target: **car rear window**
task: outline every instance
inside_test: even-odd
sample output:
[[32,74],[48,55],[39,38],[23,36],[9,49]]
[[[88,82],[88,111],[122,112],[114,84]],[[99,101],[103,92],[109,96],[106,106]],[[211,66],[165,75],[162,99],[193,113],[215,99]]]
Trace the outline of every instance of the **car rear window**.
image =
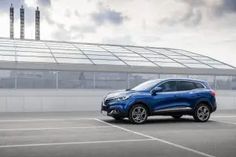
[[178,91],[193,90],[194,89],[205,88],[201,83],[188,81],[178,81],[177,88]]
[[196,88],[206,88],[200,83],[195,83]]
[[178,83],[177,87],[178,91],[182,91],[195,89],[196,87],[194,82],[184,81],[178,81]]

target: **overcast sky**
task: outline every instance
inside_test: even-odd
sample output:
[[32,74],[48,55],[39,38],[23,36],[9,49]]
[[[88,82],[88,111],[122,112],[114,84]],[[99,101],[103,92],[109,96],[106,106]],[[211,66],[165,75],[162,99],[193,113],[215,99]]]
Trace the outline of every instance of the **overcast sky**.
[[236,66],[236,0],[0,0],[0,36],[5,37],[9,37],[9,9],[10,3],[13,3],[15,10],[15,37],[19,37],[19,9],[22,4],[25,8],[26,24],[25,38],[34,38],[34,13],[36,6],[40,6],[41,16],[41,39],[85,42],[125,44],[177,48],[188,50],[216,58]]

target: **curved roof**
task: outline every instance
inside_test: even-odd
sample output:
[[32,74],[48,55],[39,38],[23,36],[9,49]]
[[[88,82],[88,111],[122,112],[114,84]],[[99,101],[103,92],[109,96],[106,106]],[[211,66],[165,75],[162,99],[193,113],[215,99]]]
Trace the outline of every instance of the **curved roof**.
[[179,49],[168,48],[148,47],[124,45],[97,44],[87,43],[66,42],[52,41],[19,40],[19,39],[13,40],[6,38],[0,38],[0,68],[6,68],[41,69],[74,70],[92,70],[113,71],[124,71],[151,72],[164,72],[167,70],[168,73],[178,73],[177,68],[184,73],[187,71],[198,70],[195,72],[201,73],[203,72],[207,74],[208,72],[221,73],[218,71],[228,71],[226,74],[235,73],[235,67],[232,66],[217,60],[210,57]]

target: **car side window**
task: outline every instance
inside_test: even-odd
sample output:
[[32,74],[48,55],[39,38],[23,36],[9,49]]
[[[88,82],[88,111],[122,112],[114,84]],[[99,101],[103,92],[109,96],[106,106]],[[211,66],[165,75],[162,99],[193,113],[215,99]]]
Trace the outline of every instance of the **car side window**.
[[176,81],[169,81],[167,82],[166,82],[160,85],[159,87],[163,88],[162,89],[161,93],[162,92],[169,92],[176,91]]
[[184,91],[189,90],[196,89],[196,86],[194,82],[184,81],[178,81],[177,90],[180,91]]
[[195,83],[196,88],[206,88],[200,83]]

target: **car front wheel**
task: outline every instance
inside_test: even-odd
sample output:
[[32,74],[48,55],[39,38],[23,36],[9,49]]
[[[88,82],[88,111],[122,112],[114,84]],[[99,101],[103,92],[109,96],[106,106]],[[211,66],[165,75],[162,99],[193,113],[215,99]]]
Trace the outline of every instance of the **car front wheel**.
[[211,114],[209,106],[203,103],[201,104],[199,104],[194,111],[194,115],[193,116],[196,121],[200,122],[204,122],[208,121],[209,117],[210,119],[210,114]]
[[147,120],[148,114],[147,108],[143,105],[141,104],[137,104],[133,106],[132,107],[129,112],[129,120],[134,123],[136,124],[140,124],[145,122]]

